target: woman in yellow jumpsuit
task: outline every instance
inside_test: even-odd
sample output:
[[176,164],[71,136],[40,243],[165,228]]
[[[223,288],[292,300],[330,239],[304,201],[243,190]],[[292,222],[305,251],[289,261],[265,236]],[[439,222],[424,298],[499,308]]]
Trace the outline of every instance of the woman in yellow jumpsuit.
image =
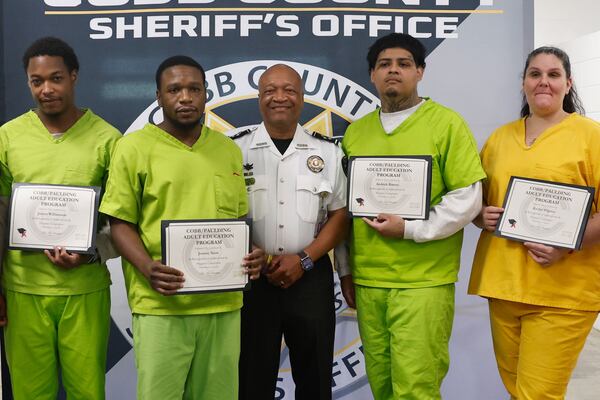
[[[563,399],[571,373],[600,308],[600,217],[598,213],[598,203],[600,188],[600,124],[582,116],[583,108],[573,85],[569,58],[562,50],[551,47],[541,47],[529,54],[524,69],[522,87],[524,98],[520,119],[498,128],[490,137],[481,152],[482,163],[488,177],[484,187],[484,204],[481,214],[474,222],[483,229],[478,243],[468,292],[488,298],[494,348],[501,379],[513,399],[526,400]],[[591,187],[595,188],[593,203],[581,250],[572,251],[531,242],[524,243],[494,236],[494,231],[503,211],[501,207],[511,175]]]

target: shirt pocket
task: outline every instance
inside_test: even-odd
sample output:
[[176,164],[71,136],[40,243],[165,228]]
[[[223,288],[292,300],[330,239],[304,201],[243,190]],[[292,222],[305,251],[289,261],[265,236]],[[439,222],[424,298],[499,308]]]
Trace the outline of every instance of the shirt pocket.
[[562,183],[572,184],[576,183],[577,165],[570,165],[569,163],[557,164],[536,163],[533,169],[532,178],[545,180]]
[[64,177],[63,184],[67,185],[80,186],[101,186],[101,180],[97,177],[102,174],[93,171],[89,171],[84,169],[68,168],[64,171]]
[[254,183],[248,187],[248,194],[250,206],[250,217],[254,220],[261,220],[265,218],[268,207],[268,185],[266,176],[262,175],[255,175],[249,179],[253,179]]
[[241,178],[233,176],[228,176],[216,174],[214,178],[215,196],[215,200],[218,218],[239,218],[239,198],[240,194],[239,191],[240,183],[237,181]]
[[297,196],[296,203],[297,213],[302,220],[309,223],[317,223],[320,208],[331,195],[332,193],[332,186],[330,182],[321,178],[322,177],[303,175],[297,176],[296,195]]
[[68,157],[65,158],[64,181],[63,183],[67,185],[88,186],[101,186],[103,182],[103,178],[107,172],[105,168],[104,160],[98,156],[95,149],[89,149],[89,156],[82,159],[75,158],[71,159]]

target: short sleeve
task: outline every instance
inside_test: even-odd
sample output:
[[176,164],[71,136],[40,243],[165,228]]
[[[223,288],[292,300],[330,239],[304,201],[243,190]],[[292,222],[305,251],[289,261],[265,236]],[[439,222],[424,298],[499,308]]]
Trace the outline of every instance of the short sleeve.
[[447,134],[442,137],[439,141],[440,153],[440,167],[446,188],[450,191],[469,186],[480,180],[485,179],[486,175],[481,164],[475,140],[465,121],[458,117],[449,124]]
[[112,161],[113,156],[114,156],[117,144],[122,137],[122,136],[117,130],[118,136],[111,137],[107,142],[106,144],[106,148],[105,152],[106,156],[106,165],[107,171],[110,167],[110,165]]
[[138,223],[141,210],[141,203],[144,177],[140,167],[142,161],[138,153],[132,145],[131,141],[121,140],[117,144],[111,161],[106,189],[100,208],[100,212],[108,215],[134,224]]
[[335,182],[333,189],[332,198],[328,205],[328,210],[333,211],[344,207],[347,205],[346,196],[346,191],[347,179],[345,174],[343,170],[343,166],[342,164],[344,155],[341,149],[336,146],[334,150],[335,164],[336,167],[334,176]]
[[[480,159],[485,172],[487,170],[486,166],[485,168],[486,158],[489,152],[489,149],[490,145],[489,145],[491,138],[488,138],[488,139],[484,144],[480,152]],[[483,197],[483,202],[488,205],[487,195],[489,191],[489,181],[487,177],[486,175],[486,177],[483,181],[482,189]],[[487,176],[487,171],[486,174]]]
[[4,128],[0,126],[0,196],[4,196],[7,197],[11,195],[12,186],[13,180],[12,175],[8,167],[7,153],[8,145],[8,139],[7,134]]
[[595,196],[593,206],[595,212],[600,212],[600,124],[595,125],[596,128],[592,135],[592,141],[590,145],[590,150],[589,152],[590,156],[588,162],[590,163],[591,175],[592,178],[590,184],[592,186],[595,188]]

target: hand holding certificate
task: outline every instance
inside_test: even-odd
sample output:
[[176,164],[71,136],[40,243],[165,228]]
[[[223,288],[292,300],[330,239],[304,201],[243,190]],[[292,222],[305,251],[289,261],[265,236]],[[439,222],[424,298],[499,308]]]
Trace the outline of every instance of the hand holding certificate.
[[249,220],[192,220],[190,221],[162,221],[162,230],[163,264],[177,269],[183,272],[185,279],[183,288],[179,290],[180,293],[243,290],[248,287],[248,276],[241,264],[251,246]]
[[351,157],[349,161],[349,170],[348,201],[349,211],[353,217],[374,217],[381,213],[395,214],[407,219],[428,219],[430,205],[432,156],[407,156],[401,157],[387,156],[385,157]]
[[59,245],[70,252],[93,254],[95,250],[95,241],[100,189],[99,187],[88,187],[16,183],[13,187],[10,204],[9,241],[8,245],[9,249],[34,250],[51,249]]
[[587,223],[594,195],[594,188],[516,177],[512,176],[510,181],[504,202],[504,212],[497,226],[495,234],[499,236],[521,241],[535,242],[557,247],[576,249],[580,248]]

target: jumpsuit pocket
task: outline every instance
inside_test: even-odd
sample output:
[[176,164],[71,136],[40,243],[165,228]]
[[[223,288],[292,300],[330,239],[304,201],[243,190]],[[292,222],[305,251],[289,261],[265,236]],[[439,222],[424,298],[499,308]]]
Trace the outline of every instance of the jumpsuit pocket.
[[217,174],[214,176],[215,204],[216,202],[217,213],[220,218],[238,218],[239,214],[240,192],[239,194],[240,183],[237,181],[241,178],[233,176],[226,176]]
[[319,177],[303,175],[299,175],[297,178],[296,193],[297,196],[296,203],[297,212],[299,216],[303,221],[311,223],[317,223],[321,203],[331,195],[332,191],[332,187],[330,182]]
[[84,170],[76,169],[66,169],[64,172],[64,179],[63,181],[65,185],[84,186],[101,186],[101,179],[96,177],[101,174],[96,174],[93,172],[89,172]]

